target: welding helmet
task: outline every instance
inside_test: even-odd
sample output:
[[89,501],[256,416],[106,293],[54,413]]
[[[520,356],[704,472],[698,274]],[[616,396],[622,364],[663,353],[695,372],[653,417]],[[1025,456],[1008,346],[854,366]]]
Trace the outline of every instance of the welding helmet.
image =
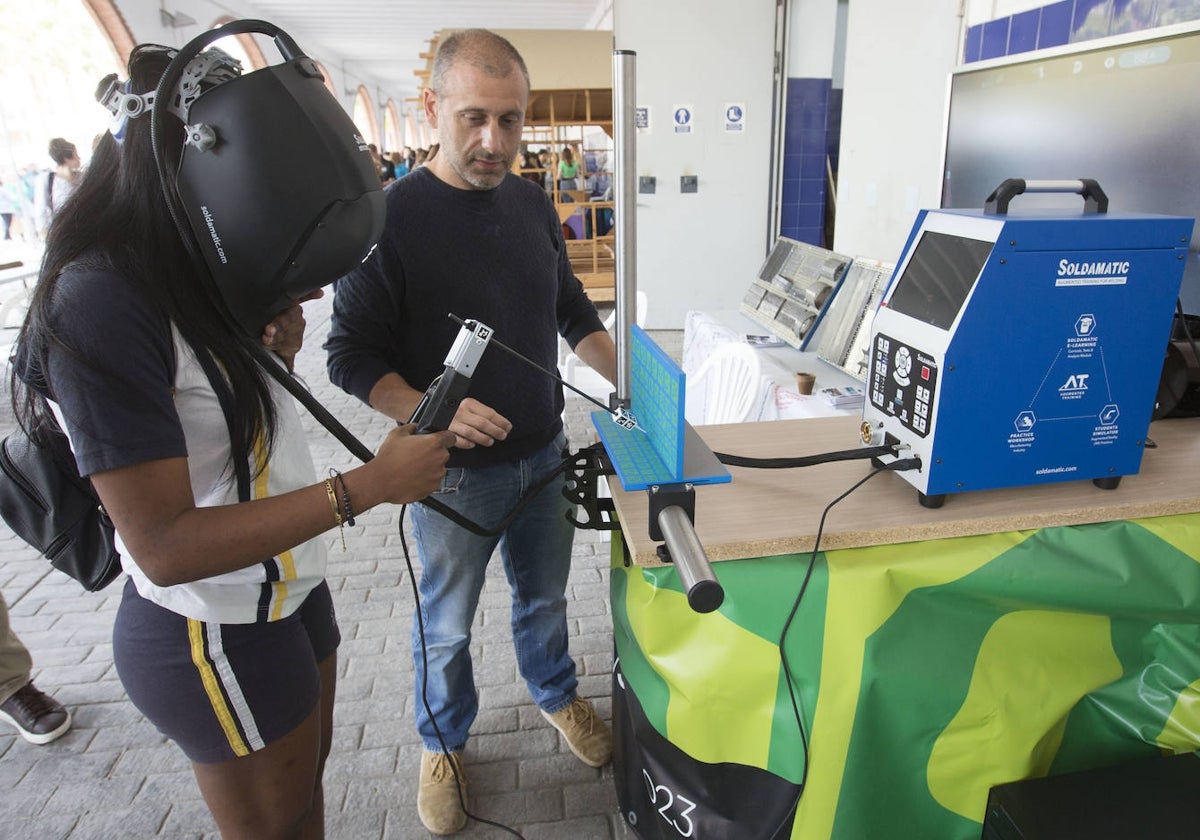
[[[153,145],[164,196],[184,243],[207,267],[232,320],[251,337],[258,337],[269,320],[300,298],[342,276],[365,258],[382,233],[385,212],[380,180],[365,141],[327,87],[319,67],[278,26],[259,20],[238,20],[201,34],[177,52],[153,93],[138,97],[113,86],[105,103],[114,114],[114,136],[119,137],[123,121],[149,110]],[[273,37],[284,62],[242,75],[235,60],[209,44],[224,36],[255,32]],[[164,116],[170,110],[184,122],[185,140],[178,161],[167,159],[163,131],[178,129]]]

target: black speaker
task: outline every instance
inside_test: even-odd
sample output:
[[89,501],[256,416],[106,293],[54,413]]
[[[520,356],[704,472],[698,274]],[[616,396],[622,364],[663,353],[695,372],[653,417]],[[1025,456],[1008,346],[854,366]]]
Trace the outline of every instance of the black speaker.
[[1200,416],[1200,323],[1200,316],[1177,314],[1174,319],[1170,340],[1167,346],[1153,415],[1153,419]]
[[998,785],[990,790],[981,840],[1196,840],[1200,835],[1200,759],[1195,752],[1163,758],[1153,758],[1108,767]]

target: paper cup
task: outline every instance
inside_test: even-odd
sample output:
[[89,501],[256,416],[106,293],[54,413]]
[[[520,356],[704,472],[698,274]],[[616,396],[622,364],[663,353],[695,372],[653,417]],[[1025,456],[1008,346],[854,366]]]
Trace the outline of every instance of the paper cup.
[[796,381],[798,392],[805,395],[812,394],[814,387],[816,378],[814,374],[806,372],[796,372]]

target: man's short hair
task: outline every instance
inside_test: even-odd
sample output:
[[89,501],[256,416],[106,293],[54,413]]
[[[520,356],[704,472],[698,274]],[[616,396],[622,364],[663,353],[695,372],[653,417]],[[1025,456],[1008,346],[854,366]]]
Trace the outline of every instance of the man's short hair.
[[523,58],[510,41],[487,29],[466,29],[454,33],[441,43],[436,53],[429,84],[435,93],[442,91],[450,67],[460,62],[470,64],[492,78],[504,78],[510,75],[515,67],[521,71],[529,88],[530,76]]
[[73,144],[61,137],[57,137],[50,140],[48,151],[49,155],[56,165],[61,165],[72,158],[77,156],[77,147]]

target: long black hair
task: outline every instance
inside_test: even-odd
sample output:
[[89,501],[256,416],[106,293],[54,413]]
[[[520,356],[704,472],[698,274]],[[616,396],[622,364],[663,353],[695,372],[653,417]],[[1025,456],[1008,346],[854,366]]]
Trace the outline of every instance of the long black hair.
[[[276,432],[276,412],[266,374],[253,358],[248,342],[256,341],[236,331],[203,262],[191,258],[171,217],[159,183],[148,114],[127,121],[121,142],[105,131],[77,188],[56,213],[49,227],[40,274],[17,342],[26,364],[14,365],[11,375],[13,407],[19,423],[29,432],[41,428],[48,408],[39,384],[21,381],[46,371],[46,351],[53,345],[89,364],[89,360],[55,334],[51,312],[60,275],[73,266],[100,268],[118,273],[133,286],[148,308],[174,325],[196,353],[210,353],[224,371],[232,397],[233,417],[231,432],[232,457],[246,464],[261,433],[266,451],[270,452]],[[129,61],[129,92],[142,94],[154,90],[175,52],[167,47],[145,44],[134,48]],[[163,127],[167,156],[173,172],[181,154],[184,135],[182,122],[168,114],[169,123]]]

